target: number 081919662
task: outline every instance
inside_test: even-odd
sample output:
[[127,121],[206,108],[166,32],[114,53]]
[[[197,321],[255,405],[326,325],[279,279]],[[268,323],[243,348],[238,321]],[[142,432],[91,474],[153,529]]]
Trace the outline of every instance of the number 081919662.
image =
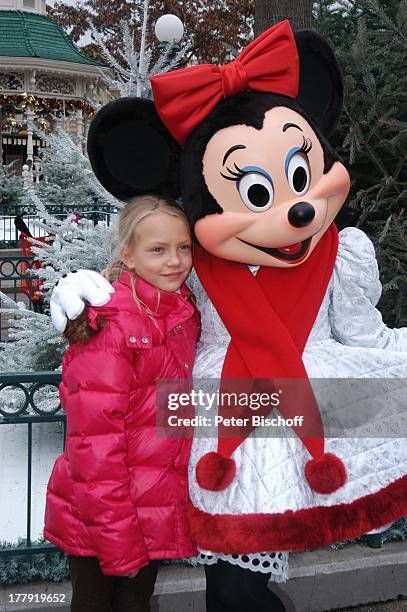
[[46,593],[38,594],[40,593],[17,593],[15,594],[9,594],[9,603],[46,603],[66,603],[66,594]]

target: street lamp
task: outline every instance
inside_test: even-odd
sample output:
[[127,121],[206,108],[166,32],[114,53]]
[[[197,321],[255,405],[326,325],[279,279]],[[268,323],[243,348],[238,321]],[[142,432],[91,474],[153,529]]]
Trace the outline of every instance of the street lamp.
[[165,14],[158,19],[155,25],[155,35],[162,45],[174,44],[179,43],[183,36],[184,32],[184,27],[182,22],[176,15],[170,14]]

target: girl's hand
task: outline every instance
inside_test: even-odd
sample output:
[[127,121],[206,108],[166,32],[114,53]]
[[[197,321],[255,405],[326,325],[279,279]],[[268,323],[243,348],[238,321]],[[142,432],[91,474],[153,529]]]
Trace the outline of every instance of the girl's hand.
[[135,570],[137,571],[134,571],[126,575],[126,577],[130,578],[134,578],[138,575],[139,571],[140,570]]

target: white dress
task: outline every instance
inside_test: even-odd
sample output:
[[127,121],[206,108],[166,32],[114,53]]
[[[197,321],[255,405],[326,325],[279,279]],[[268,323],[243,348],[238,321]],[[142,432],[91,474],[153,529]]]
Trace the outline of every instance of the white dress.
[[[217,439],[195,436],[190,459],[190,497],[194,506],[210,514],[238,514],[264,512],[283,512],[288,508],[294,510],[319,505],[331,505],[350,502],[359,497],[376,491],[407,473],[407,446],[403,438],[382,438],[365,436],[360,438],[326,438],[326,450],[339,454],[347,468],[348,482],[329,497],[316,493],[306,486],[300,476],[309,457],[299,438],[261,439],[252,434],[232,453],[237,466],[237,475],[231,485],[223,491],[213,492],[200,488],[196,481],[195,467],[199,459],[207,452],[216,450]],[[375,253],[372,243],[363,232],[355,228],[347,228],[339,233],[339,246],[333,274],[303,354],[303,361],[310,378],[407,378],[407,329],[390,329],[384,324],[380,313],[375,307],[381,295],[381,287]],[[223,364],[230,337],[195,274],[187,282],[196,297],[202,320],[202,334],[198,347],[193,378],[220,378]],[[198,559],[203,563],[215,563],[219,558],[252,570],[271,574],[271,579],[280,582],[288,578],[288,552],[272,553],[268,551],[244,555],[233,555],[202,550]]]

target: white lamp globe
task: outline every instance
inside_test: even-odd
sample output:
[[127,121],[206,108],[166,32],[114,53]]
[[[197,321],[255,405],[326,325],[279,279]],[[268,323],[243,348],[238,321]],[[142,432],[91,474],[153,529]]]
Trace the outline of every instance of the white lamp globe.
[[155,34],[158,40],[163,43],[171,43],[175,42],[178,43],[182,39],[184,32],[184,27],[182,21],[175,15],[171,14],[167,14],[160,17],[157,21],[155,25]]
[[26,164],[25,163],[22,167],[22,171],[24,172],[28,172],[29,168],[30,167]]

